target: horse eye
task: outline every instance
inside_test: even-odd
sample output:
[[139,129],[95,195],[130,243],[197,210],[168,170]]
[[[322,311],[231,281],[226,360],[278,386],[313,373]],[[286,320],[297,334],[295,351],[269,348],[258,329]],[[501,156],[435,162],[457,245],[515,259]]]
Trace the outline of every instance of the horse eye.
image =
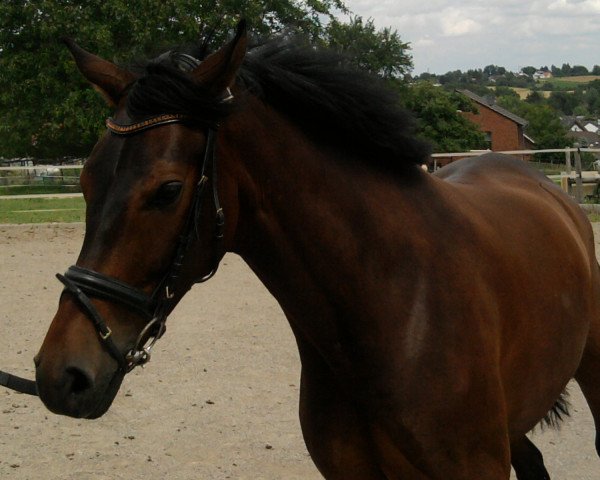
[[177,181],[173,181],[162,184],[157,190],[153,196],[150,201],[150,205],[155,208],[165,207],[173,203],[178,199],[181,192],[183,186],[182,182]]

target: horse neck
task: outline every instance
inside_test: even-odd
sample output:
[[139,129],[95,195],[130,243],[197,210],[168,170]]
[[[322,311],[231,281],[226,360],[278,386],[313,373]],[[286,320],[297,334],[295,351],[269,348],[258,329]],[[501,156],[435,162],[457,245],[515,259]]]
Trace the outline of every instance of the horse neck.
[[360,264],[361,258],[373,249],[380,231],[381,207],[393,201],[395,214],[400,215],[415,203],[398,186],[398,181],[357,161],[343,161],[333,150],[318,146],[308,138],[290,121],[258,104],[252,110],[252,114],[237,114],[224,133],[227,163],[222,170],[232,172],[238,198],[237,227],[231,250],[241,255],[279,302],[297,334],[317,340],[325,351],[338,336],[335,318],[341,314],[336,305],[343,301],[350,304],[363,275]]

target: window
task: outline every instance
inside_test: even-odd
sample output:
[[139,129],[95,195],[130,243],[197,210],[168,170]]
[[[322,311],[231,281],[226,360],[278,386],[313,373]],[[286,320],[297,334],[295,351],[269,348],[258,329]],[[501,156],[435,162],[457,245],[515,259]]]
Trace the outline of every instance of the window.
[[487,146],[487,147],[491,149],[492,141],[492,132],[488,131],[487,131],[485,132],[484,133],[484,139]]

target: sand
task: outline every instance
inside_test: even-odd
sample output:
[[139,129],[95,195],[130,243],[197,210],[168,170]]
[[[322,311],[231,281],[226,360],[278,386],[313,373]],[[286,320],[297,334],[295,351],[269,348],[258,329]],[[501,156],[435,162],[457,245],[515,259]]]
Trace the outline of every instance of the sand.
[[[95,421],[78,420],[50,414],[38,399],[0,388],[0,478],[25,480],[180,479],[297,479],[310,480],[322,478],[312,463],[303,443],[297,413],[300,364],[292,334],[278,305],[239,257],[227,254],[218,275],[208,283],[194,287],[170,317],[166,336],[158,343],[151,364],[128,375],[109,413]],[[2,273],[0,284],[0,368],[32,378],[34,357],[56,308],[61,285],[53,276],[75,262],[85,230],[82,224],[0,226],[0,254]],[[552,478],[585,480],[600,479],[600,462],[594,452],[594,430],[590,413],[576,386],[571,387],[572,416],[560,430],[534,433],[533,439],[544,454]],[[595,224],[596,234],[600,240],[600,228]]]

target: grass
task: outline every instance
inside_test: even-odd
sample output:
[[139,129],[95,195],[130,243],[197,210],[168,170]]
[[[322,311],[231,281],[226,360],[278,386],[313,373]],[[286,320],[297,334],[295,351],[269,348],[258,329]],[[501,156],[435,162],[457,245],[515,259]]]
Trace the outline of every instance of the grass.
[[[33,223],[64,222],[62,223],[81,222],[85,221],[85,203],[82,197],[60,199],[54,198],[5,199],[0,199],[0,223],[16,224]],[[588,213],[589,222],[600,222],[600,214],[594,213]]]
[[0,186],[0,195],[18,195],[41,194],[68,193],[80,193],[81,189],[79,185],[15,185],[13,186]]
[[564,163],[554,162],[555,163],[548,162],[544,162],[532,160],[529,163],[530,166],[540,171],[545,175],[558,175],[565,171],[566,167]]
[[594,213],[590,213],[587,215],[590,222],[600,222],[600,214]]
[[566,82],[577,83],[588,83],[595,80],[599,80],[600,76],[596,75],[582,75],[584,76],[579,76],[559,77],[555,77],[555,79],[558,78]]
[[0,199],[0,223],[22,224],[27,223],[66,222],[81,222],[85,220],[85,203],[83,197],[77,197],[73,198],[38,198],[16,199]]
[[586,84],[592,81],[600,79],[600,76],[589,75],[585,76],[561,77],[555,77],[548,79],[538,81],[538,85],[550,85],[553,91],[573,91],[575,87],[579,84]]

